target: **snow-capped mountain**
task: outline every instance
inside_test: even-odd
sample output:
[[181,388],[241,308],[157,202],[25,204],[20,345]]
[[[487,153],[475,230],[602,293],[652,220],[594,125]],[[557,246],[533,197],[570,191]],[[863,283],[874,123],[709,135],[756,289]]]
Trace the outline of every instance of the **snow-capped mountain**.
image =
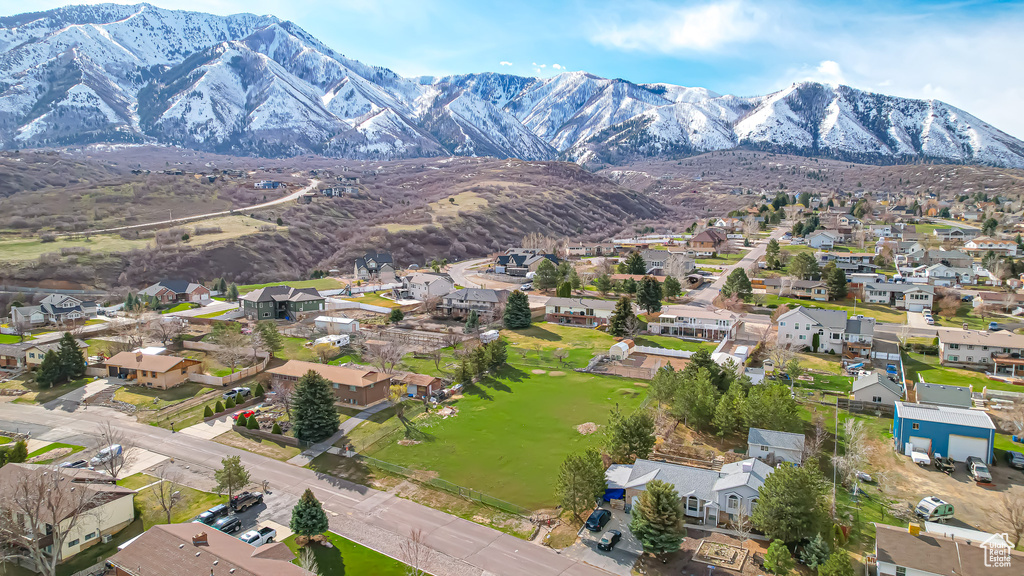
[[312,152],[331,156],[380,159],[458,154],[539,159],[568,159],[583,163],[613,162],[639,156],[680,156],[740,146],[878,162],[926,158],[1024,168],[1024,143],[963,111],[938,101],[897,98],[841,86],[801,83],[767,96],[739,97],[671,84],[637,84],[575,71],[544,79],[489,73],[412,79],[344,57],[292,23],[272,17],[242,14],[225,17],[139,5],[76,6],[0,19],[0,147],[19,148],[112,141],[165,143],[225,153],[282,156]]

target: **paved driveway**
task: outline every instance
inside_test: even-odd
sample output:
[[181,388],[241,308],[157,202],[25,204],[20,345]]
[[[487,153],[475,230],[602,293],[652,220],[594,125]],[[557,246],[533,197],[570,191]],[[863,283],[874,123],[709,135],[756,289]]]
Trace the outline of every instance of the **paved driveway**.
[[[610,573],[625,576],[630,576],[632,568],[642,551],[642,547],[629,530],[630,515],[619,509],[605,507],[612,512],[612,518],[601,532],[591,532],[584,529],[580,539],[574,544],[563,552],[563,554],[604,570]],[[598,549],[597,545],[603,533],[613,529],[622,531],[622,538],[611,552],[606,552]]]
[[201,422],[183,429],[178,432],[207,440],[210,440],[224,433],[231,431],[234,422],[230,413],[219,418],[205,422]]
[[113,385],[105,378],[100,378],[96,380],[69,392],[43,405],[48,410],[63,409],[69,411],[73,411],[86,399],[103,391]]
[[928,325],[924,317],[923,313],[919,312],[912,312],[908,311],[907,314],[908,325],[913,328],[933,328]]

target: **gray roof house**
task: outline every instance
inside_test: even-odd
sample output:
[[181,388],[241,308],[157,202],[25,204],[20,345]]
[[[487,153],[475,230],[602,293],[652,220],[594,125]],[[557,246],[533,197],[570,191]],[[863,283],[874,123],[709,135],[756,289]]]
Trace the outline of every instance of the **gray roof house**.
[[917,402],[921,404],[965,408],[969,408],[973,407],[971,388],[967,386],[961,386],[937,384],[924,382],[920,382],[915,385],[915,389],[917,396]]
[[509,292],[505,290],[470,288],[462,288],[444,296],[438,310],[449,316],[463,317],[469,314],[472,309],[480,314],[495,312],[502,306],[507,299]]
[[726,524],[736,520],[740,514],[748,516],[756,503],[758,491],[768,476],[774,471],[772,467],[754,458],[724,465],[719,471],[641,459],[637,459],[631,467],[629,477],[616,485],[625,489],[626,499],[633,502],[646,488],[647,483],[657,480],[672,484],[681,498],[685,516],[700,519],[705,523],[713,525]]
[[74,296],[58,294],[52,294],[45,297],[38,306],[11,307],[11,320],[16,324],[25,324],[35,326],[48,323],[60,325],[69,322],[85,321],[96,316],[97,304],[93,301],[83,300]]
[[804,434],[754,428],[750,428],[748,434],[748,445],[747,456],[773,463],[781,461],[789,462],[799,465],[802,461],[805,438]]
[[902,399],[904,390],[901,385],[886,374],[879,371],[873,371],[868,374],[857,379],[853,384],[853,395],[855,401],[866,402],[891,406],[897,401]]
[[847,311],[807,308],[801,306],[782,315],[777,318],[778,328],[778,341],[780,345],[790,347],[797,350],[807,347],[812,347],[815,333],[819,336],[819,351],[837,354],[842,352],[844,347],[844,336],[847,324]]

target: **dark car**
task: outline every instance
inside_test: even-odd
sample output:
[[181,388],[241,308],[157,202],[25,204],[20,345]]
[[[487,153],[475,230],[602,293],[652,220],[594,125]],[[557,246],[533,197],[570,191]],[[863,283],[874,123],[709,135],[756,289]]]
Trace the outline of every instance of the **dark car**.
[[975,299],[973,295],[965,295],[961,297],[961,301],[964,302],[971,302]]
[[253,506],[263,503],[264,495],[259,492],[250,492],[246,491],[231,497],[229,504],[232,510],[237,511],[243,511]]
[[242,527],[241,521],[236,516],[226,516],[215,521],[212,525],[212,527],[225,533],[235,533],[240,531]]
[[611,551],[620,540],[622,535],[620,531],[616,530],[609,530],[604,533],[597,545],[599,549],[606,551]]
[[609,510],[598,508],[590,515],[586,522],[586,528],[591,531],[594,532],[600,531],[608,522],[611,518],[611,513]]
[[213,507],[199,514],[195,519],[196,522],[200,522],[208,525],[212,525],[219,519],[225,516],[229,513],[229,509],[227,505],[222,504]]
[[70,468],[81,469],[88,468],[89,464],[88,460],[77,460],[75,461],[60,463],[59,468]]
[[1024,470],[1024,456],[1021,452],[1013,451],[1005,451],[1006,459],[1008,463],[1011,467]]

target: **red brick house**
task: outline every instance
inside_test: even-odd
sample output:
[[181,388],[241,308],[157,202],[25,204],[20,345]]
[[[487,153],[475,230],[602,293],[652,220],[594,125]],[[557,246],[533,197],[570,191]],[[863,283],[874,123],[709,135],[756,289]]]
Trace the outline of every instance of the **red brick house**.
[[179,280],[163,280],[140,291],[137,295],[144,296],[153,296],[162,304],[166,304],[178,302],[199,302],[210,299],[210,290],[198,283]]
[[370,370],[328,365],[296,360],[290,360],[282,366],[268,370],[273,386],[294,386],[307,372],[312,371],[327,379],[331,384],[338,403],[347,407],[364,408],[386,400],[389,388],[393,381],[390,375]]

